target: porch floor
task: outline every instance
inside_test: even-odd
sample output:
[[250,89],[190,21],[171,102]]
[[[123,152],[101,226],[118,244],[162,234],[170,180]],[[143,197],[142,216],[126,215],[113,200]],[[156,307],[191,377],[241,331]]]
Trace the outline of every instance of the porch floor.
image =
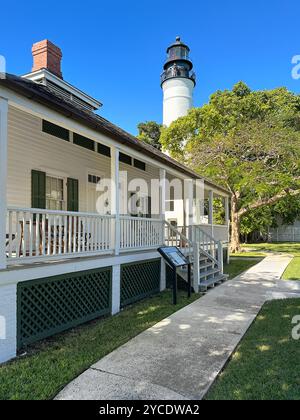
[[115,258],[121,259],[123,258],[137,256],[137,258],[142,255],[152,254],[157,251],[154,249],[150,249],[148,250],[143,250],[139,251],[133,250],[124,251],[117,256],[114,254],[101,254],[98,256],[82,256],[62,259],[56,260],[55,259],[49,260],[38,261],[33,263],[26,263],[26,264],[18,262],[15,264],[8,265],[6,269],[0,269],[0,274],[14,271],[45,267],[49,267],[53,266],[69,264],[69,263],[74,264],[83,263],[97,260],[102,263],[106,260],[117,259]]
[[142,399],[147,400],[190,399],[197,400],[202,399],[234,351],[267,299],[276,299],[279,295],[291,292],[287,283],[279,280],[290,261],[291,257],[278,255],[269,257],[239,277],[213,290],[207,295],[141,334],[100,361],[75,380],[58,395],[57,400],[131,400]]

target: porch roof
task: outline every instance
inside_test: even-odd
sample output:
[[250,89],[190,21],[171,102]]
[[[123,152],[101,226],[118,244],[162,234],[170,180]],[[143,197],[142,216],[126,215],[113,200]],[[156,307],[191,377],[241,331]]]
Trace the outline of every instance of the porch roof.
[[6,78],[0,78],[0,86],[3,86],[29,99],[46,106],[65,115],[90,128],[108,136],[116,141],[140,152],[146,154],[156,160],[161,162],[193,179],[203,179],[209,185],[229,195],[229,191],[206,178],[201,176],[195,172],[151,146],[143,142],[97,114],[85,111],[66,99],[50,91],[46,86],[38,84],[20,77],[10,74],[6,74]]

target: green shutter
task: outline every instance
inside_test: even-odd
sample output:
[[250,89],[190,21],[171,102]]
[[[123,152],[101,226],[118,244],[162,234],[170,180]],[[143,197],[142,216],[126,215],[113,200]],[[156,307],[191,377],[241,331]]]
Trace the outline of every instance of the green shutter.
[[45,209],[46,207],[46,174],[43,172],[33,170],[32,173],[32,208],[41,209]]
[[79,210],[79,184],[78,180],[74,179],[68,178],[67,183],[67,210],[73,212],[78,212]]

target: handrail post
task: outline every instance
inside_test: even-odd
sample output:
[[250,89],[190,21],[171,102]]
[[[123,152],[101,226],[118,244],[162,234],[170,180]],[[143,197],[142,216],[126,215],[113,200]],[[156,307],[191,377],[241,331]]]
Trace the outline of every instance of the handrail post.
[[224,262],[223,257],[224,259],[223,252],[223,246],[221,241],[219,241],[218,244],[218,262],[219,268],[222,274],[223,274],[224,270]]
[[195,293],[199,293],[200,283],[200,248],[198,243],[193,243],[193,259],[194,257],[193,266],[193,286]]
[[0,98],[0,269],[6,269],[7,265],[6,256],[6,233],[7,211],[7,165],[8,131],[8,102],[5,98]]

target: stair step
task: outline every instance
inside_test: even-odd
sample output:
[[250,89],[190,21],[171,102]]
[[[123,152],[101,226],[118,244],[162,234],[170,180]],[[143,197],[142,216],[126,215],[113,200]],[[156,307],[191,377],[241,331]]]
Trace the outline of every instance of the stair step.
[[220,273],[220,269],[218,268],[210,270],[209,271],[201,272],[200,273],[200,278],[204,278],[207,277],[214,275],[218,273]]
[[214,265],[217,265],[213,262],[208,263],[203,265],[200,264],[200,270],[202,270],[206,268],[213,268]]
[[228,280],[228,276],[223,274],[218,275],[220,276],[214,278],[205,280],[200,282],[200,288],[202,292],[203,288],[205,290],[209,289],[207,288],[215,287],[215,286]]

